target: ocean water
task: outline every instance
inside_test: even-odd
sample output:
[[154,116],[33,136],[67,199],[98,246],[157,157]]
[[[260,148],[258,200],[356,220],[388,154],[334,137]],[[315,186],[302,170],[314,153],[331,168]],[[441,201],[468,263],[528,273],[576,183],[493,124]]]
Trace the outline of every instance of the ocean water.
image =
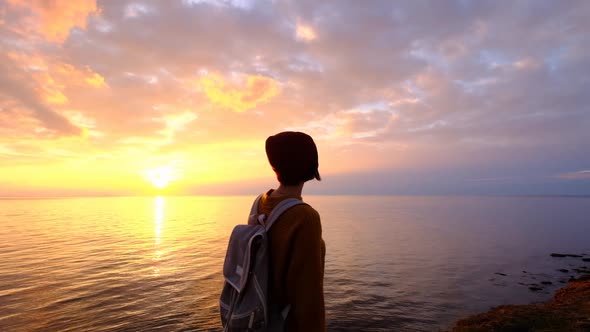
[[[585,264],[578,258],[551,258],[550,252],[590,253],[590,198],[558,197],[428,197],[372,196],[306,196],[306,200],[320,212],[327,249],[325,279],[326,310],[329,331],[440,331],[459,318],[505,303],[528,303],[547,300],[566,278],[576,275],[571,269]],[[253,197],[160,197],[0,200],[0,331],[219,331],[218,298],[222,285],[221,268],[229,235],[234,225],[245,222]],[[551,281],[542,291],[530,291],[527,284]]]

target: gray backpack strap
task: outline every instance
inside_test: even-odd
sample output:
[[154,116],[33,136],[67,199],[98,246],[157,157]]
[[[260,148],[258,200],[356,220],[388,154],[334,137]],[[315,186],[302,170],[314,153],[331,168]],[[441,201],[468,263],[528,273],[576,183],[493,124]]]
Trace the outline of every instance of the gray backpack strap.
[[258,208],[261,197],[262,199],[263,194],[260,194],[255,200],[251,208],[250,214],[258,214]]
[[302,201],[298,199],[294,198],[289,198],[282,201],[276,206],[273,209],[268,217],[265,222],[265,228],[268,232],[272,226],[277,219],[287,210],[297,205],[306,204]]
[[262,199],[263,194],[260,194],[255,200],[251,208],[251,209],[248,221],[248,225],[254,225],[259,224],[259,221],[257,220],[258,214],[258,208],[261,197]]

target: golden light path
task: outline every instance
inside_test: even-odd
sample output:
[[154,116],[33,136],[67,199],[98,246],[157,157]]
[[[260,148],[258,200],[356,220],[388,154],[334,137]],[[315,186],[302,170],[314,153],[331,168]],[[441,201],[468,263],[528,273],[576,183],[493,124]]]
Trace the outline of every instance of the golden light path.
[[153,259],[152,259],[154,263],[153,276],[160,276],[160,270],[158,266],[158,263],[161,259],[163,252],[160,247],[161,241],[162,225],[164,221],[164,214],[165,200],[163,196],[156,196],[154,199],[154,255]]

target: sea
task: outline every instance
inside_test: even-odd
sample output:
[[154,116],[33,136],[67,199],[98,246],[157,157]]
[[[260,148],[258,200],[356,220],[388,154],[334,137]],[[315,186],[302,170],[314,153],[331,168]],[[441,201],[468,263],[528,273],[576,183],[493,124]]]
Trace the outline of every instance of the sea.
[[[311,196],[303,196],[321,215],[323,234],[327,249],[324,285],[328,331],[444,331],[458,319],[503,304],[523,304],[545,301],[570,278],[578,276],[574,269],[588,264],[579,257],[551,257],[550,253],[565,253],[590,257],[590,197],[356,196]],[[221,271],[229,235],[236,224],[245,223],[254,196],[176,197],[151,197],[58,198],[54,199],[0,199],[0,331],[221,331],[218,300],[223,281]]]

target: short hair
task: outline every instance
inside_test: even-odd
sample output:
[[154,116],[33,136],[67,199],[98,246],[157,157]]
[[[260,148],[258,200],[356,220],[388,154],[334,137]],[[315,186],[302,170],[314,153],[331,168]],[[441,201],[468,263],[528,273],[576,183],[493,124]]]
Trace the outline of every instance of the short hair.
[[287,131],[268,137],[265,144],[266,152],[269,162],[276,174],[279,182],[284,185],[294,185],[314,179],[321,180],[318,169],[319,165],[317,148],[311,136],[301,132],[297,132]]

